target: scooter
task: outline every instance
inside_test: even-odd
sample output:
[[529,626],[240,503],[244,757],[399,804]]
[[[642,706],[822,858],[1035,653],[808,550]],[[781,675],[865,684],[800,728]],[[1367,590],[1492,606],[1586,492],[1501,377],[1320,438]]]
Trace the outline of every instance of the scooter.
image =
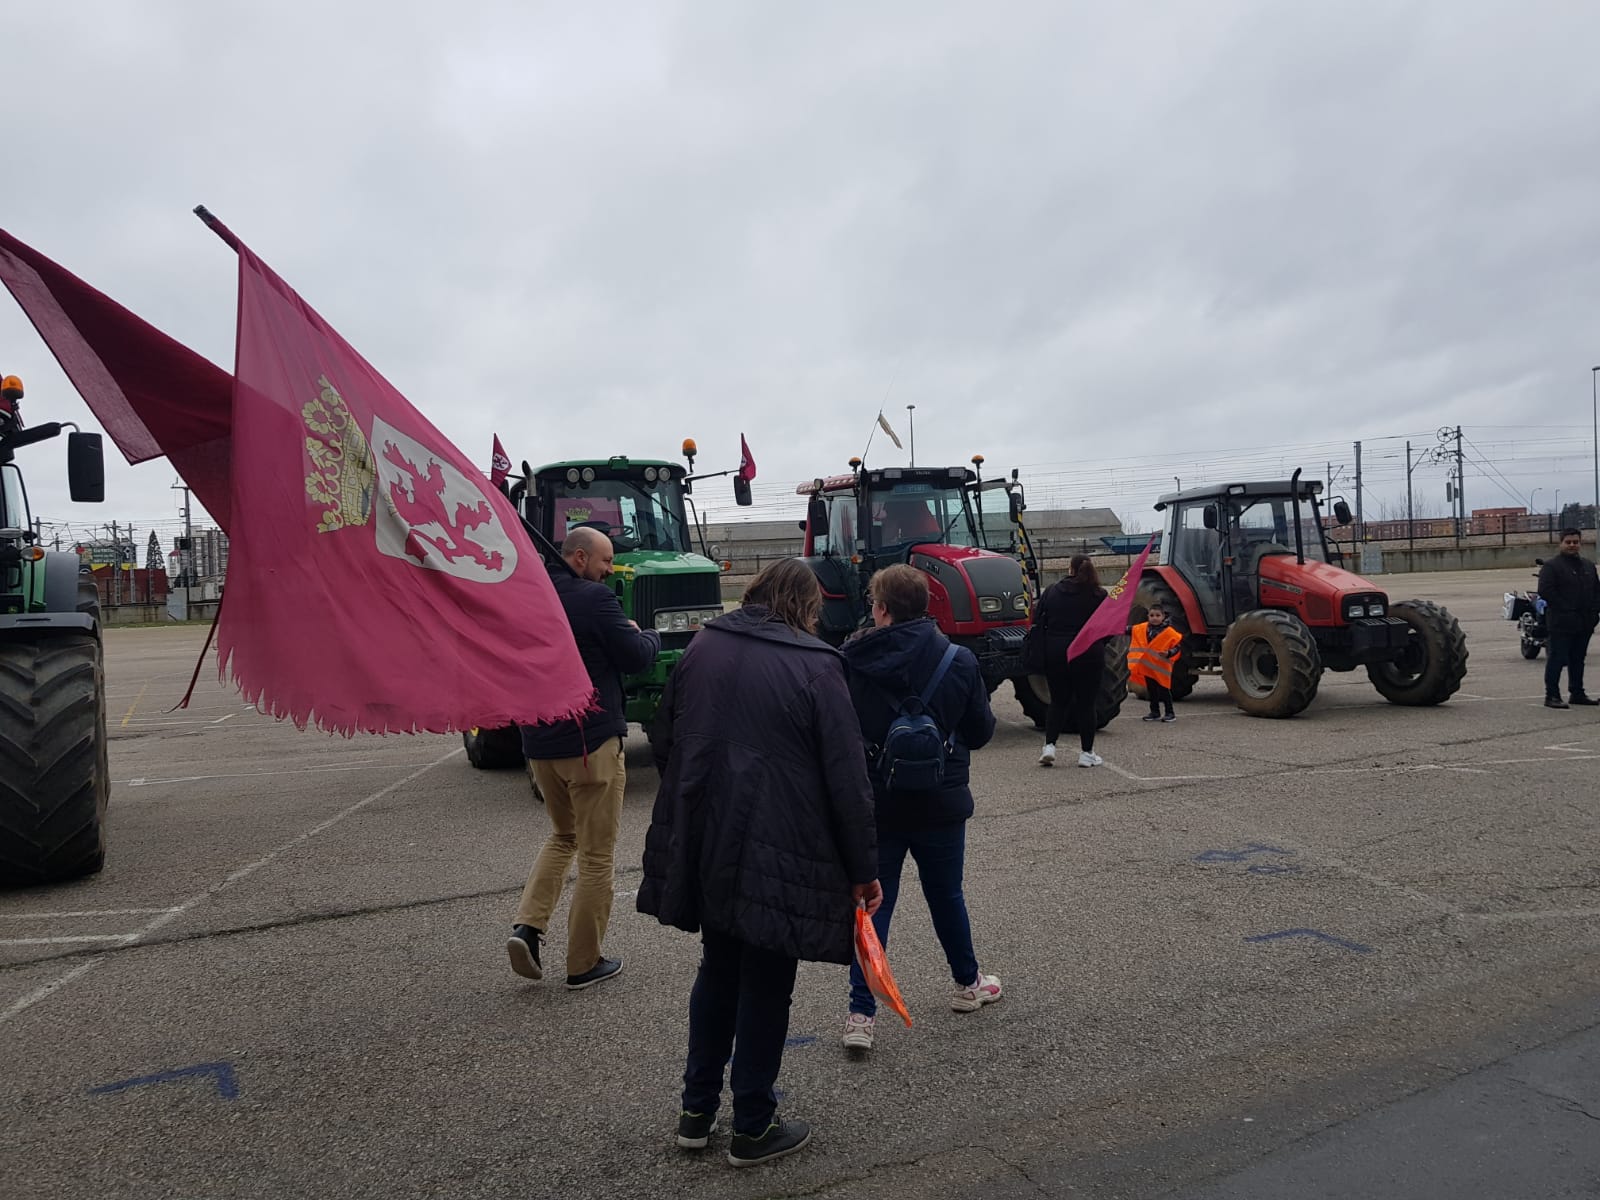
[[[1534,589],[1520,592],[1508,592],[1504,594],[1503,618],[1517,622],[1521,654],[1527,660],[1536,660],[1547,642],[1546,615],[1546,603]],[[1543,566],[1544,559],[1535,559],[1535,566]]]

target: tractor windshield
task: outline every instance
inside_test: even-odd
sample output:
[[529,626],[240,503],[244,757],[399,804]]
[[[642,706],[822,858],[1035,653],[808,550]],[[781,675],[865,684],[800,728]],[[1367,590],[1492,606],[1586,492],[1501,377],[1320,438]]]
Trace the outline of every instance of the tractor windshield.
[[[1246,561],[1265,553],[1295,553],[1294,508],[1292,500],[1285,496],[1254,499],[1235,511],[1237,533],[1232,551],[1236,560]],[[1324,538],[1311,502],[1301,501],[1301,536],[1305,555],[1308,561],[1329,561]]]
[[871,523],[870,548],[875,551],[921,543],[942,543],[964,546],[978,546],[978,537],[972,521],[965,490],[957,480],[947,484],[919,481],[904,481],[874,488],[870,493]]
[[623,477],[599,478],[590,483],[570,483],[563,477],[541,480],[548,536],[559,547],[569,529],[585,524],[600,528],[612,538],[619,551],[659,551],[686,553],[691,549],[681,482],[674,479],[651,482]]
[[14,464],[0,465],[0,528],[28,528],[28,518],[20,471]]

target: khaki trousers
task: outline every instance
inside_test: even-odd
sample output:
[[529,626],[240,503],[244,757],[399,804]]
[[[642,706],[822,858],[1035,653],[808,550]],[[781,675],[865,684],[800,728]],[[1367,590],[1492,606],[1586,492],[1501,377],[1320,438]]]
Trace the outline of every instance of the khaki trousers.
[[521,898],[516,921],[546,932],[563,890],[566,874],[575,856],[578,861],[577,879],[569,912],[566,961],[568,975],[581,975],[597,965],[613,902],[613,853],[619,830],[626,775],[621,738],[616,737],[582,758],[531,760],[529,766],[541,792],[553,828],[536,861]]

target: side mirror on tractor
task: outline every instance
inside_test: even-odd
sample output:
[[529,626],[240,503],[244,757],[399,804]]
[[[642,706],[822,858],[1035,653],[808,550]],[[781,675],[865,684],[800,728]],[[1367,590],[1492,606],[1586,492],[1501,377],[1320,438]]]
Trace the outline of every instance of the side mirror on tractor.
[[86,503],[99,503],[105,500],[105,476],[102,435],[98,433],[71,432],[68,436],[68,473],[70,497],[73,502]]
[[1351,525],[1353,518],[1350,507],[1344,500],[1340,499],[1333,504],[1333,512],[1335,519],[1339,525],[1344,526]]
[[807,524],[814,535],[824,533],[828,527],[828,513],[826,504],[820,497],[814,496],[808,501],[807,510]]
[[1207,505],[1203,511],[1203,524],[1206,529],[1216,531],[1219,527],[1218,513],[1216,505]]
[[741,476],[736,474],[733,479],[733,483],[736,505],[746,507],[753,505],[750,482]]
[[1010,491],[1008,494],[1010,521],[1015,524],[1020,524],[1022,514],[1025,507],[1022,496],[1017,491]]

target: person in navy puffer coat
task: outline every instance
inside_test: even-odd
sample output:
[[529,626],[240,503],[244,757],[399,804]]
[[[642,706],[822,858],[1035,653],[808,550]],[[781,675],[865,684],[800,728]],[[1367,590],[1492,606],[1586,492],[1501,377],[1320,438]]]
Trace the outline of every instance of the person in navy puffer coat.
[[[886,944],[906,854],[915,859],[932,920],[953,975],[952,1009],[969,1013],[1001,998],[1001,980],[981,972],[974,951],[963,886],[966,823],[975,809],[969,782],[971,752],[988,743],[996,726],[976,657],[967,648],[960,648],[927,705],[948,744],[942,787],[927,792],[890,789],[876,770],[871,772],[876,814],[879,877],[884,899],[873,919],[880,940]],[[925,573],[902,563],[875,572],[870,583],[874,628],[853,636],[842,648],[850,673],[850,687],[869,760],[875,756],[904,699],[920,694],[934,675],[950,643],[927,613],[929,590]],[[876,1002],[857,964],[852,966],[849,1010],[843,1040],[848,1049],[869,1050],[873,1043]]]

